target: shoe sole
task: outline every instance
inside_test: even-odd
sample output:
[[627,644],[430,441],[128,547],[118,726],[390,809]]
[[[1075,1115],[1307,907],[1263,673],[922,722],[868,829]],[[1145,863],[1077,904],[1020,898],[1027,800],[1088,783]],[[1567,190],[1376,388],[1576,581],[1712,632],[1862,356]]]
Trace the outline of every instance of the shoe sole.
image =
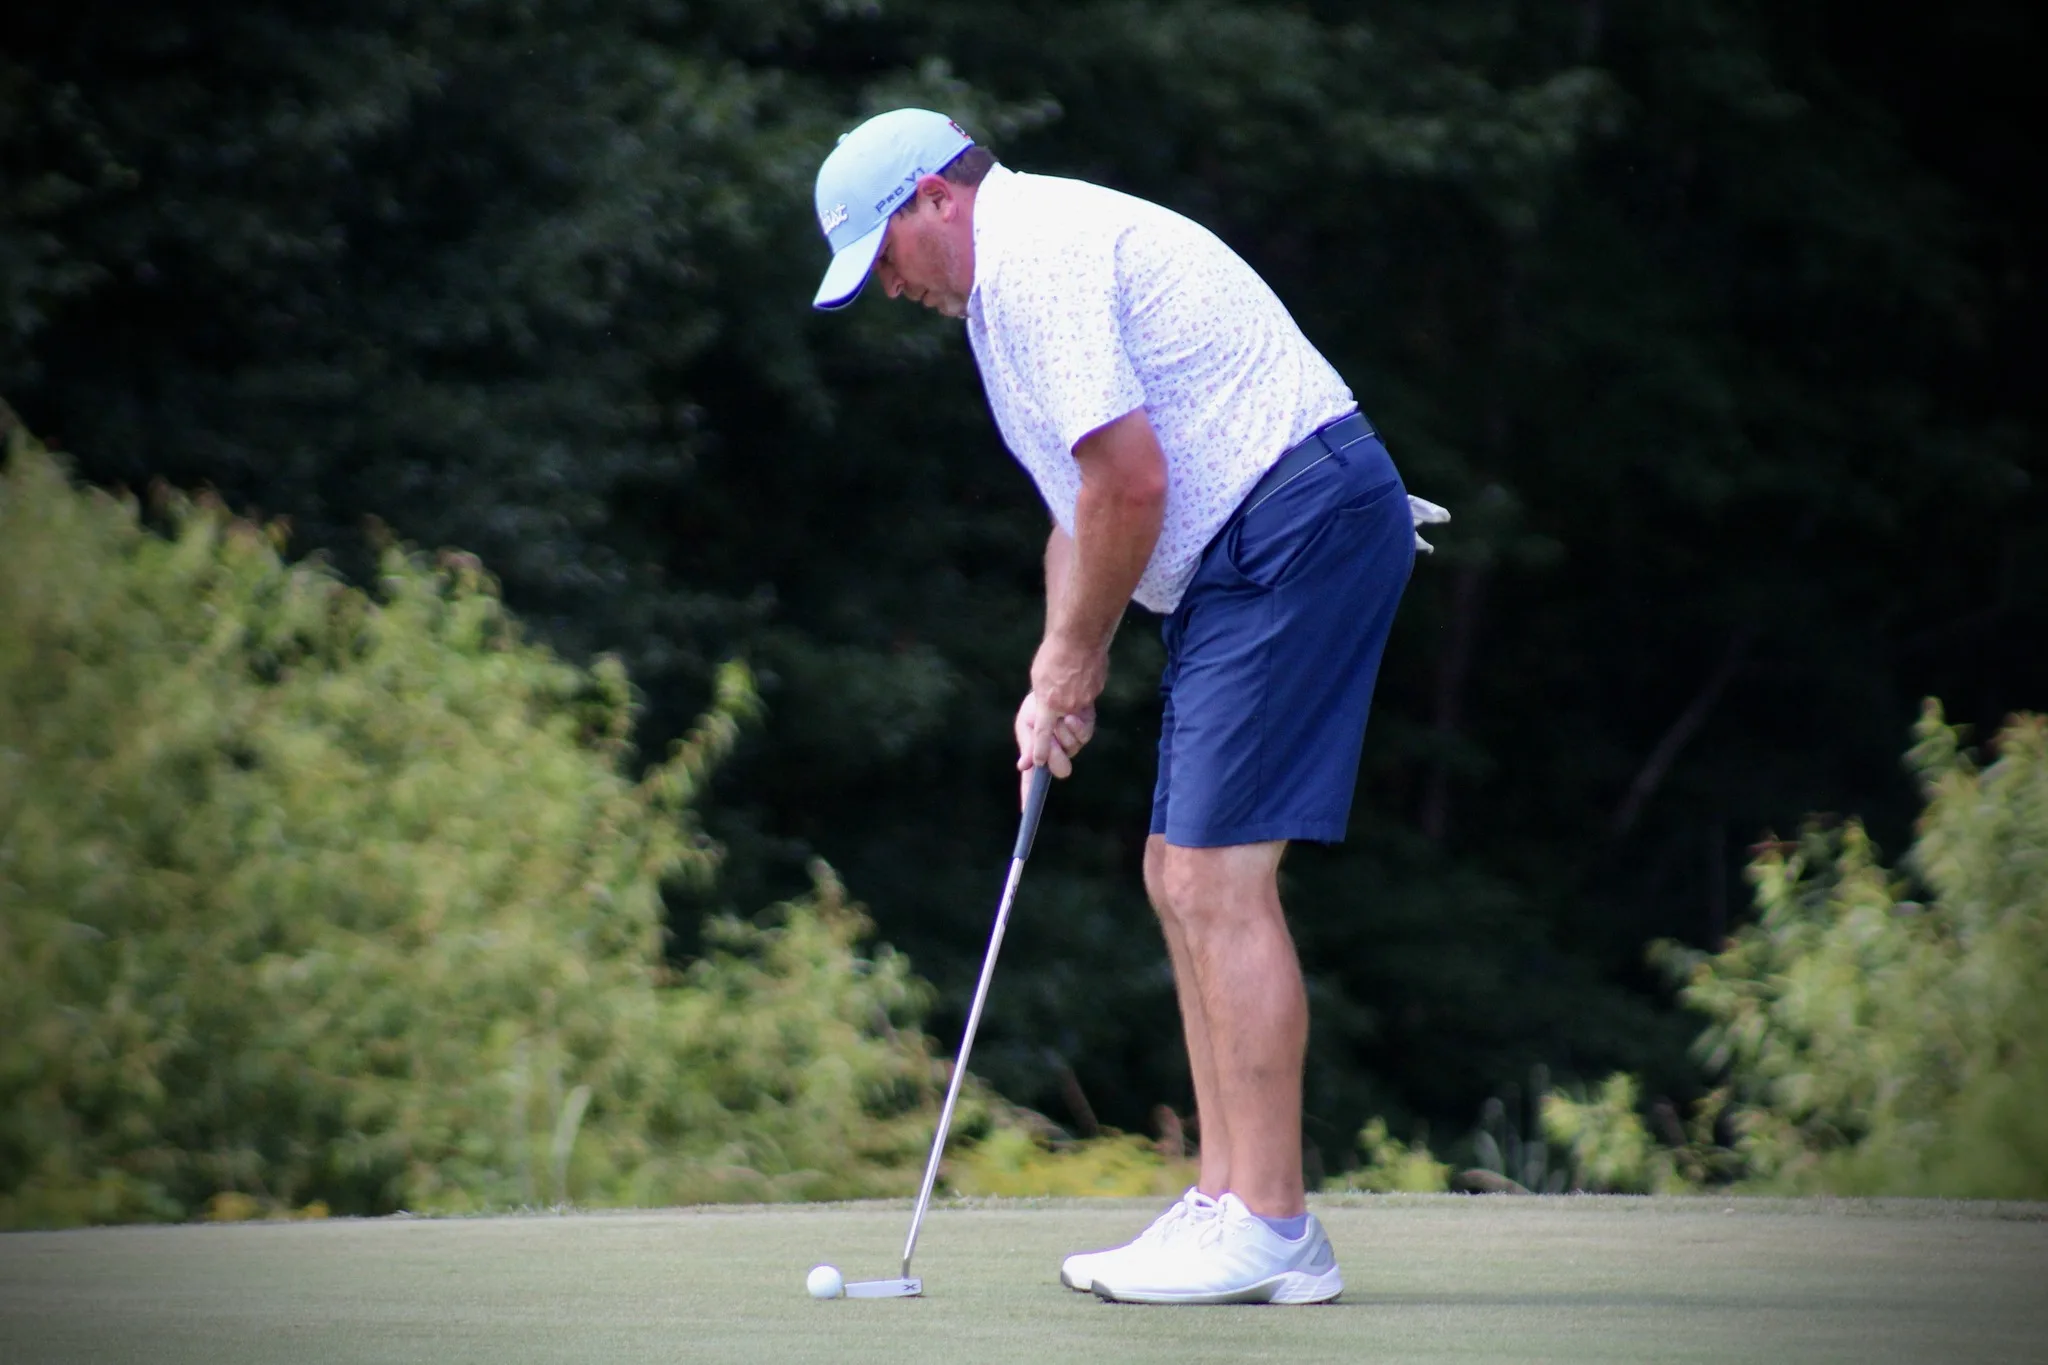
[[1097,1297],[1106,1302],[1165,1305],[1282,1304],[1313,1304],[1333,1301],[1342,1293],[1343,1283],[1339,1269],[1334,1266],[1319,1274],[1299,1271],[1289,1272],[1238,1289],[1207,1292],[1149,1291],[1115,1287],[1097,1281],[1092,1288]]
[[1085,1293],[1092,1292],[1093,1288],[1092,1280],[1078,1283],[1074,1279],[1069,1277],[1068,1273],[1063,1267],[1059,1277],[1063,1286],[1075,1291]]

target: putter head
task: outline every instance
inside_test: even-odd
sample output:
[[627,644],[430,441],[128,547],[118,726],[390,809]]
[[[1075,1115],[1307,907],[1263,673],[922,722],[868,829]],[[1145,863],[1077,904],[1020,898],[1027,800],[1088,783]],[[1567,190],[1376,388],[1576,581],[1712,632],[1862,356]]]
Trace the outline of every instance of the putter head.
[[897,1278],[846,1283],[844,1287],[844,1295],[848,1298],[888,1298],[921,1296],[922,1291],[921,1278]]

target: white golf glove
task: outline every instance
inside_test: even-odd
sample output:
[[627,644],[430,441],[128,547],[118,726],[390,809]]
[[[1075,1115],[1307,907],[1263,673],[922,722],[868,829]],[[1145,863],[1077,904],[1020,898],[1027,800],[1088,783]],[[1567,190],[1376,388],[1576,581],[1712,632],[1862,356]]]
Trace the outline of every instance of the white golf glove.
[[[1418,528],[1426,524],[1441,524],[1451,521],[1451,515],[1446,508],[1411,494],[1408,497],[1414,526]],[[1432,553],[1435,548],[1418,533],[1415,537],[1416,549],[1421,552]]]

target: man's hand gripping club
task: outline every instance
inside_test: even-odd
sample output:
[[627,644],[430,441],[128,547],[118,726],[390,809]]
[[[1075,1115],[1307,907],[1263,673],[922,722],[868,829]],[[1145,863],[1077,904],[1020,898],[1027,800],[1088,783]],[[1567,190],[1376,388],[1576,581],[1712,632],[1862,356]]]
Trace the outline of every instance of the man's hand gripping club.
[[1046,632],[1031,667],[1031,691],[1020,706],[1015,723],[1020,772],[1027,787],[1031,768],[1046,765],[1058,779],[1071,775],[1073,758],[1095,733],[1095,703],[1107,681],[1109,643],[1152,554],[1163,522],[1167,491],[1167,465],[1145,411],[1140,407],[1082,437],[1073,452],[1082,477],[1072,537],[1055,526],[1048,541],[1045,560],[1047,600]]

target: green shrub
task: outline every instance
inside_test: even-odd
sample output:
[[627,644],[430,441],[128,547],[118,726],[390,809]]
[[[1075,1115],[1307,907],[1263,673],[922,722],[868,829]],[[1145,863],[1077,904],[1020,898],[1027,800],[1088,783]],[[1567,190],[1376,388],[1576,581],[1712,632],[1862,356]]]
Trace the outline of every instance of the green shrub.
[[1715,956],[1664,949],[1665,960],[1686,977],[1683,999],[1712,1019],[1698,1051],[1713,1072],[1724,1073],[1737,1150],[1752,1181],[1766,1188],[1843,1193],[2048,1198],[2048,719],[2015,716],[1997,738],[1997,761],[1980,770],[1931,702],[1918,725],[1911,759],[1929,799],[1907,864],[1926,894],[1885,868],[1860,824],[1809,830],[1799,844],[1767,847],[1752,866],[1760,915]]
[[1383,1117],[1372,1117],[1358,1137],[1365,1161],[1361,1167],[1326,1180],[1323,1187],[1326,1191],[1352,1191],[1433,1193],[1448,1190],[1451,1167],[1435,1158],[1423,1139],[1407,1145],[1390,1136]]
[[867,925],[822,868],[815,893],[753,924],[712,925],[706,958],[678,975],[662,962],[661,881],[710,873],[713,854],[687,815],[697,787],[752,703],[744,672],[730,668],[704,724],[640,783],[626,779],[631,691],[616,662],[578,669],[524,639],[474,560],[385,549],[374,595],[280,557],[281,534],[234,519],[212,502],[164,499],[161,536],[145,528],[134,503],[72,489],[59,465],[16,430],[0,480],[0,1226],[190,1217],[205,1209],[457,1210],[516,1203],[808,1197],[903,1191],[929,1129],[932,1064],[916,1025],[925,994],[897,955],[857,950]]
[[1196,1180],[1194,1162],[1162,1156],[1154,1145],[1139,1135],[1111,1132],[1089,1139],[1056,1143],[1018,1123],[996,1125],[982,1140],[948,1162],[948,1181],[954,1190],[969,1195],[1127,1197],[1177,1195]]
[[1540,1099],[1541,1125],[1548,1141],[1570,1152],[1571,1178],[1569,1188],[1576,1192],[1629,1193],[1679,1193],[1693,1187],[1681,1172],[1680,1156],[1654,1139],[1637,1111],[1638,1081],[1624,1073],[1614,1073],[1590,1098],[1552,1089]]

